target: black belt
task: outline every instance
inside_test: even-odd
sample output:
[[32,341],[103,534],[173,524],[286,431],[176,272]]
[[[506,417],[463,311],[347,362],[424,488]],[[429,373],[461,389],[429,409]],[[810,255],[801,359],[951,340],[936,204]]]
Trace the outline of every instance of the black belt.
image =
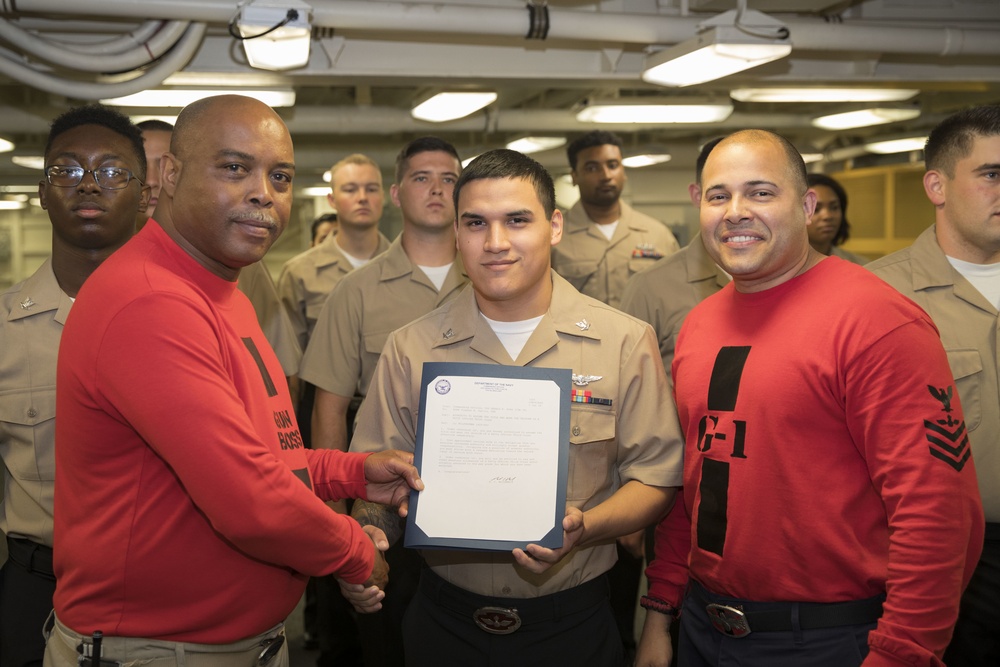
[[[692,581],[689,590],[692,597],[699,607],[704,607],[713,626],[722,633],[734,637],[742,637],[754,632],[789,632],[797,629],[808,630],[874,623],[882,616],[885,594],[862,600],[832,603],[788,602],[757,602],[727,599],[714,596],[697,582]],[[710,597],[716,597],[714,603]]]
[[54,581],[55,577],[53,570],[53,552],[51,548],[28,539],[7,536],[7,543],[9,560],[24,568],[28,573],[34,574]]
[[523,625],[555,621],[561,618],[596,606],[609,599],[609,587],[606,577],[602,575],[570,589],[547,595],[533,598],[515,598],[484,596],[465,590],[446,581],[426,567],[421,572],[419,590],[437,604],[461,616],[473,620],[480,629],[493,634],[511,634]]

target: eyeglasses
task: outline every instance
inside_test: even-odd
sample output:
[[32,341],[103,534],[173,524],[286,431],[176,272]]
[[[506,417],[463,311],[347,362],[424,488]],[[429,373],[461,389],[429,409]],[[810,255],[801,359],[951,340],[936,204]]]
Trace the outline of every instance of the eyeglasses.
[[46,168],[44,173],[49,184],[59,187],[74,187],[80,184],[87,173],[91,173],[99,187],[110,190],[118,190],[126,188],[132,179],[138,180],[141,186],[144,182],[134,175],[130,170],[119,167],[103,167],[91,170],[76,166],[66,166],[54,165]]

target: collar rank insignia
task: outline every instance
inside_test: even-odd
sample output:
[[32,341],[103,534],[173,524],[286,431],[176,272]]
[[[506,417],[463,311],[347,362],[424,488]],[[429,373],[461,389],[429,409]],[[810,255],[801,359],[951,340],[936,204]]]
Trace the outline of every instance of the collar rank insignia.
[[586,331],[590,329],[591,325],[585,318],[580,321],[574,324],[582,331]]
[[577,386],[583,387],[587,386],[591,383],[601,380],[603,376],[572,374],[572,383]]
[[34,301],[29,297],[24,300],[20,302],[20,307],[25,310],[29,310],[35,305],[36,305]]
[[444,339],[449,339],[455,336],[454,330],[450,328],[442,334]]

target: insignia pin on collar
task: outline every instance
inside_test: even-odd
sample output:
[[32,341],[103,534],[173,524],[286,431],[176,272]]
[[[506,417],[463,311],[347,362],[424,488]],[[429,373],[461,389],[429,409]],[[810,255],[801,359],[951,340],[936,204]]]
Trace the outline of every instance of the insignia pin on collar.
[[20,307],[25,310],[29,309],[36,305],[34,301],[29,297],[24,300],[20,302]]
[[442,334],[444,339],[449,339],[453,337],[454,337],[455,333],[454,333],[453,329],[450,328]]
[[586,331],[590,329],[591,325],[585,318],[580,321],[574,324],[582,331]]

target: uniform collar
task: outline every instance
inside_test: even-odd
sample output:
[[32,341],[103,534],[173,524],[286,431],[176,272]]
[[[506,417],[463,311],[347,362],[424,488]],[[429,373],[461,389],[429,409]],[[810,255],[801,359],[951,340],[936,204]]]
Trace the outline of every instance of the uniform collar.
[[[388,281],[411,275],[413,280],[433,287],[428,279],[420,274],[416,274],[414,270],[418,267],[412,262],[402,246],[402,232],[391,244],[385,254],[381,264],[380,273],[380,281]],[[440,291],[443,295],[449,291],[453,276],[459,276],[462,280],[455,280],[456,284],[466,281],[467,275],[460,254],[456,252],[451,269]]]
[[955,296],[978,308],[992,312],[996,311],[978,289],[962,276],[951,264],[937,241],[936,232],[936,225],[932,225],[920,234],[911,247],[911,259],[912,283],[915,291],[943,287],[952,287]]
[[59,286],[52,270],[51,257],[46,259],[39,269],[25,280],[22,284],[14,307],[8,315],[8,321],[14,321],[52,311],[56,311],[53,319],[60,324],[64,324],[72,304],[72,300]]
[[685,254],[685,265],[688,282],[697,282],[710,279],[714,277],[718,286],[723,288],[730,282],[724,271],[717,265],[709,254],[701,238],[700,234],[696,234],[684,250]]
[[[314,266],[319,267],[325,267],[339,264],[343,266],[347,272],[352,270],[353,266],[341,248],[336,242],[336,235],[331,234],[312,250],[316,254]],[[379,231],[378,238],[378,245],[373,256],[373,258],[387,251],[390,247],[390,241]]]
[[[519,356],[522,363],[527,364],[556,345],[560,334],[595,340],[601,340],[600,332],[588,318],[591,308],[588,299],[579,294],[569,283],[554,271],[550,271],[553,287],[552,300],[549,308]],[[510,365],[510,360],[506,350],[481,314],[476,301],[474,289],[470,283],[449,306],[444,316],[438,322],[439,330],[433,348],[441,348],[471,339],[470,347],[497,363]]]

